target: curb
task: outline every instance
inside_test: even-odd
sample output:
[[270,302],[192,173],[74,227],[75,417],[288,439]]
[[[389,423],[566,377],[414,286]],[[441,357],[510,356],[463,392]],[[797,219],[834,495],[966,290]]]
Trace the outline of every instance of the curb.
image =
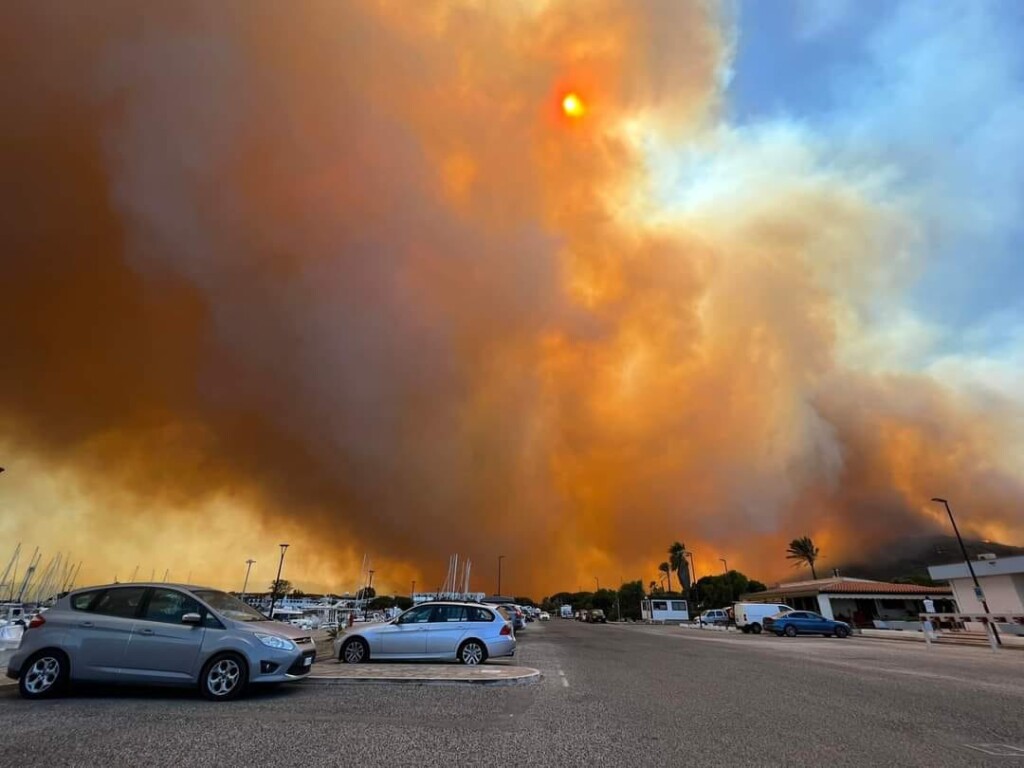
[[305,685],[331,686],[338,685],[389,685],[393,684],[429,686],[479,686],[502,687],[526,685],[538,682],[542,676],[539,670],[522,667],[523,673],[513,677],[493,678],[454,678],[423,676],[419,677],[405,677],[376,675],[363,677],[324,677],[311,674],[302,681]]

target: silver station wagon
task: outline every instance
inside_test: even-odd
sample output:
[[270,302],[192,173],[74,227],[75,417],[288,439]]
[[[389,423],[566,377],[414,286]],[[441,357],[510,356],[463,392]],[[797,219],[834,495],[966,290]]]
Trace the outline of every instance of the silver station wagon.
[[133,583],[109,585],[78,590],[59,598],[53,607],[33,618],[7,668],[8,677],[18,680],[20,693],[27,698],[45,698],[61,692],[71,681],[196,686],[209,699],[223,701],[239,697],[249,684],[287,682],[307,675],[315,659],[315,647],[308,632],[271,620],[236,598],[220,590],[186,585]]
[[495,606],[466,602],[432,602],[415,606],[389,622],[346,631],[334,640],[335,655],[344,663],[361,663],[373,660],[430,660],[457,661],[469,665],[482,664],[489,658],[513,656],[517,647],[512,626]]

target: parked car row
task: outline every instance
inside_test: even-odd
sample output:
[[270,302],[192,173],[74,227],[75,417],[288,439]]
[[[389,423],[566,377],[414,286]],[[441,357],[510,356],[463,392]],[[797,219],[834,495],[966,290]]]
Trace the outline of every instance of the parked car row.
[[763,603],[735,603],[732,607],[721,609],[709,609],[702,612],[695,621],[700,625],[719,626],[735,626],[744,633],[761,634],[763,630],[773,632],[778,636],[794,637],[799,634],[812,634],[844,638],[849,636],[851,630],[850,625],[845,622],[833,620],[812,611],[796,611],[787,605]]
[[[221,702],[239,697],[250,685],[279,683],[305,678],[317,657],[314,642],[307,630],[269,618],[226,592],[187,585],[134,583],[79,589],[59,598],[51,609],[32,618],[7,666],[7,676],[17,680],[22,696],[32,699],[54,696],[74,682],[146,684],[197,687],[206,698]],[[332,651],[343,664],[385,659],[456,661],[473,666],[494,658],[514,656],[516,650],[515,623],[525,624],[527,613],[517,606],[454,601],[440,601],[418,604],[387,623],[360,626],[337,634]]]

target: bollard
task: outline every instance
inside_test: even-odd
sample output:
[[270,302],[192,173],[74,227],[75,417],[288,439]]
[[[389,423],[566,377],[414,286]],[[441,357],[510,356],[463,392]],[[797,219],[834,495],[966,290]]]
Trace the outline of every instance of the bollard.
[[993,623],[986,617],[984,621],[986,629],[986,633],[988,637],[990,646],[994,652],[998,652],[998,641],[995,634],[995,629]]

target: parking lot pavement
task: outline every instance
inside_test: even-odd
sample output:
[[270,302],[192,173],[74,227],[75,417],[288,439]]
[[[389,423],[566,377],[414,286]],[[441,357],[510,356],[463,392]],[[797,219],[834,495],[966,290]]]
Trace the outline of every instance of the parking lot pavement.
[[941,649],[943,658],[924,659],[925,650],[867,641],[685,635],[678,628],[595,625],[555,619],[547,624],[531,624],[521,636],[516,663],[540,669],[544,677],[535,685],[507,687],[353,686],[286,685],[231,704],[211,704],[186,691],[89,689],[52,702],[23,702],[12,689],[0,689],[0,733],[4,734],[4,761],[12,765],[287,765],[313,763],[320,765],[611,765],[982,766],[997,760],[972,746],[1024,747],[1024,679],[1019,654],[998,656],[982,649]]
[[988,646],[969,647],[946,645],[928,646],[924,644],[854,636],[844,639],[803,636],[795,638],[780,638],[770,634],[750,635],[707,628],[637,625],[615,625],[619,630],[661,635],[679,640],[714,643],[751,652],[795,656],[809,663],[848,669],[865,676],[887,676],[896,675],[912,678],[939,680],[985,689],[1019,690],[1024,683],[1024,657],[1019,649],[1012,648],[993,653]]

